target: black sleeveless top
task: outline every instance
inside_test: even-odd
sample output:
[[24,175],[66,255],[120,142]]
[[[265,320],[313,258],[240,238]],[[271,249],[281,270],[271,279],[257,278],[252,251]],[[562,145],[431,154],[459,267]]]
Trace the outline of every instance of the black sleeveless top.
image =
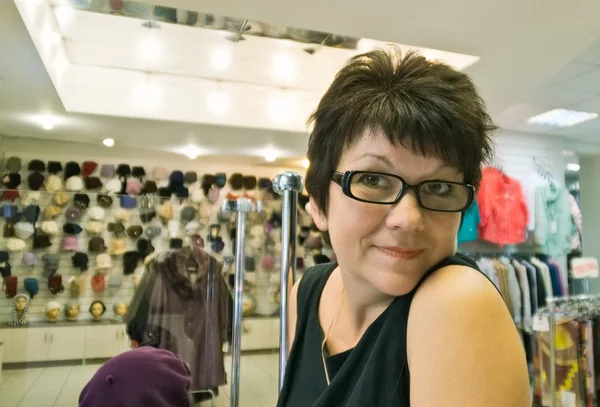
[[354,349],[325,358],[331,382],[327,387],[321,353],[321,347],[324,335],[318,320],[318,308],[321,295],[327,281],[337,264],[331,263],[317,265],[306,271],[298,287],[298,311],[295,337],[287,365],[283,387],[278,400],[277,407],[363,407],[367,406],[380,407],[410,407],[410,376],[407,360],[407,326],[410,306],[415,293],[423,281],[439,269],[449,265],[462,265],[481,271],[473,260],[462,255],[457,254],[442,261],[427,272],[412,291],[405,295],[396,298],[390,305],[368,328]]

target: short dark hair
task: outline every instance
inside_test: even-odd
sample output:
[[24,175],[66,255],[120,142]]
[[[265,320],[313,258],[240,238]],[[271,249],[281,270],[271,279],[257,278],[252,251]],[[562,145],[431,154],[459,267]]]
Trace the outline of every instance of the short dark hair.
[[496,129],[482,99],[469,76],[444,63],[429,60],[414,51],[410,51],[403,55],[399,48],[391,46],[389,50],[379,49],[353,57],[338,73],[309,120],[314,126],[310,136],[307,157],[310,163],[306,176],[306,189],[321,211],[327,212],[328,194],[332,173],[339,163],[343,150],[357,141],[365,131],[382,131],[392,144],[408,148],[417,153],[438,158],[461,172],[464,176],[465,182],[478,187],[481,179],[481,165],[491,157],[493,152],[491,136]]

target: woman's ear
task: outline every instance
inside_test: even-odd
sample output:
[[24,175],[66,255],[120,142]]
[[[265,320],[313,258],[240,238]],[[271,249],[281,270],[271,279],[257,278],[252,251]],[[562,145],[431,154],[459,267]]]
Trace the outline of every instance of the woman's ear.
[[309,201],[310,214],[317,228],[323,232],[328,230],[327,218],[323,212],[319,208],[315,200],[311,197]]

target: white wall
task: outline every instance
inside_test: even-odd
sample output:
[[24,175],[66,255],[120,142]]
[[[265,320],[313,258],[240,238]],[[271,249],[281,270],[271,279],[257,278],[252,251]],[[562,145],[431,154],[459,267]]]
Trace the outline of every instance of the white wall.
[[[600,199],[600,155],[595,155],[591,156],[581,156],[579,160],[580,168],[580,203],[583,223],[582,236],[582,242],[583,256],[600,258],[600,217],[598,211]],[[600,277],[590,281],[590,293],[600,293]]]

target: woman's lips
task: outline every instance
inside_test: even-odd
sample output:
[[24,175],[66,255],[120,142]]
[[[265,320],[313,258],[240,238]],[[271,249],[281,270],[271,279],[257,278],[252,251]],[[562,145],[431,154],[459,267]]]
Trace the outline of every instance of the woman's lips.
[[425,249],[409,249],[393,247],[386,247],[376,246],[379,250],[388,255],[397,259],[410,259],[415,257],[422,253]]

